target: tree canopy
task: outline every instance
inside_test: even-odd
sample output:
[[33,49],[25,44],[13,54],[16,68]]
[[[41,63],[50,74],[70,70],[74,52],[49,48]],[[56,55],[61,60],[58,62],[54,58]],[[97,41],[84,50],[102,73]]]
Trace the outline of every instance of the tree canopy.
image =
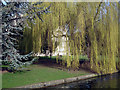
[[[25,27],[29,27],[28,24],[28,22],[32,22],[30,23],[35,24],[35,18],[39,18],[42,22],[41,15],[41,14],[50,12],[48,11],[49,7],[48,7],[45,9],[44,9],[40,6],[41,2],[34,3],[26,2],[0,2],[3,3],[2,6],[2,47],[3,51],[2,56],[2,63],[4,64],[8,64],[10,66],[9,69],[15,71],[13,70],[17,70],[25,65],[31,64],[35,59],[36,58],[34,58],[30,60],[30,58],[29,58],[32,54],[32,52],[28,53],[24,55],[20,54],[19,49],[19,42],[22,37],[23,39],[23,32]],[[39,6],[39,7],[37,6],[38,4]]]
[[[79,56],[82,55],[88,55],[88,57],[90,61],[90,69],[91,69],[98,73],[112,73],[117,70],[116,67],[116,60],[117,62],[119,56],[118,53],[118,3],[114,2],[91,2],[93,3],[87,2],[45,2],[47,3],[43,3],[40,5],[41,6],[37,5],[32,9],[30,9],[26,8],[29,10],[29,13],[24,16],[30,16],[34,17],[37,15],[38,17],[34,18],[34,20],[30,20],[27,17],[26,21],[28,25],[28,26],[24,28],[23,37],[20,41],[19,43],[20,47],[19,46],[20,53],[25,54],[32,52],[34,53],[38,53],[38,52],[42,53],[49,49],[52,54],[59,43],[55,41],[55,37],[54,32],[58,29],[65,30],[67,27],[67,34],[63,36],[68,37],[68,39],[65,43],[69,43],[69,48],[66,49],[67,57],[62,60],[64,66],[66,62],[69,69],[69,67],[78,68],[79,66]],[[46,8],[50,6],[51,4],[50,12],[52,13],[47,14],[40,14],[43,13],[38,11],[40,9],[34,10],[34,8],[38,8],[49,11]],[[58,35],[57,34],[58,42],[61,37],[62,36]],[[70,48],[70,54],[72,55],[67,54]],[[32,21],[35,21],[36,24],[32,23]],[[36,14],[36,12],[39,12],[39,13]],[[43,22],[40,21],[42,20]],[[32,28],[27,28],[30,27]]]

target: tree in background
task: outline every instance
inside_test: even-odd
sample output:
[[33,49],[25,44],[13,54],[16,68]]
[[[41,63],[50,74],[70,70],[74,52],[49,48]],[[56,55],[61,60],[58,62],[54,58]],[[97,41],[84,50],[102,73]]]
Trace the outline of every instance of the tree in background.
[[[37,18],[41,19],[42,21],[41,16],[43,13],[48,13],[49,11],[48,12],[49,7],[45,9],[44,9],[41,7],[40,6],[41,2],[34,3],[26,2],[0,2],[0,3],[4,3],[2,5],[2,45],[3,51],[2,56],[3,54],[2,62],[3,64],[7,64],[9,65],[9,69],[13,71],[16,70],[20,69],[21,68],[26,65],[31,64],[35,59],[36,58],[30,59],[30,57],[32,54],[32,52],[31,52],[28,54],[24,55],[20,54],[19,49],[19,40],[24,37],[23,36],[24,28],[29,27],[28,22],[32,22],[32,24],[36,24],[35,23],[34,19]],[[38,4],[39,6],[39,7],[37,6]]]
[[[79,68],[79,56],[88,54],[88,59],[89,57],[91,69],[98,73],[112,73],[117,70],[116,69],[116,58],[118,54],[118,26],[118,21],[117,23],[118,18],[117,11],[118,7],[117,3],[104,2],[88,3],[90,2],[83,3],[85,2],[55,2],[49,3],[49,2],[45,4],[47,5],[52,4],[50,10],[52,13],[42,17],[46,22],[41,23],[36,17],[35,21],[38,23],[35,25],[31,24],[32,26],[31,31],[30,33],[28,28],[26,29],[24,35],[27,35],[31,37],[30,40],[32,45],[31,50],[35,52],[35,53],[44,51],[48,49],[52,50],[53,53],[56,47],[54,31],[55,33],[57,29],[61,29],[64,31],[66,25],[68,30],[66,35],[62,34],[63,35],[57,35],[58,40],[59,42],[60,37],[63,36],[70,38],[65,43],[69,42],[71,56],[69,56],[68,51],[70,51],[66,48],[67,57],[62,59],[62,63],[64,66],[66,62],[68,68],[70,67]],[[24,42],[25,50],[25,51],[29,51],[29,44],[25,43]],[[25,42],[28,40],[25,36]]]

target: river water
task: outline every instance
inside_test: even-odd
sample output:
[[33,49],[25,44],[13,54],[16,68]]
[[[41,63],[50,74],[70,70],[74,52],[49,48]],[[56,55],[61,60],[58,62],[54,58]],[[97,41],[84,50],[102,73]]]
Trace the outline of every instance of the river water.
[[54,88],[70,88],[68,89],[75,88],[120,88],[120,73],[116,73],[114,74],[108,75],[96,77],[90,79],[79,81],[66,84],[65,84],[54,86]]

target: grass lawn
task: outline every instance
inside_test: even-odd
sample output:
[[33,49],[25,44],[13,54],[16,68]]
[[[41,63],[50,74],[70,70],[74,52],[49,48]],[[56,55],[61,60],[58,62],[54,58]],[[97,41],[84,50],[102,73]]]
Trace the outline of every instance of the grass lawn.
[[0,89],[2,89],[2,74],[0,72]]
[[53,80],[57,80],[61,79],[66,78],[77,76],[90,74],[89,72],[83,71],[82,70],[78,72],[74,73],[69,71],[64,71],[53,68],[46,67],[37,65],[32,65],[27,67],[30,71],[19,72],[13,73],[4,73],[2,76],[2,88],[9,88],[21,86],[32,84],[37,83],[49,81]]
[[[56,60],[56,56],[50,56],[52,57],[48,56],[41,56],[40,55],[39,60],[41,59],[41,60],[45,59],[49,60],[47,59],[52,60]],[[89,60],[87,56],[87,55],[82,56],[84,55],[80,55],[79,58],[80,62],[81,60],[88,61]],[[59,60],[63,60],[63,58],[66,58],[67,60],[67,56],[63,56],[58,58]],[[72,57],[73,57],[73,56],[72,55]]]

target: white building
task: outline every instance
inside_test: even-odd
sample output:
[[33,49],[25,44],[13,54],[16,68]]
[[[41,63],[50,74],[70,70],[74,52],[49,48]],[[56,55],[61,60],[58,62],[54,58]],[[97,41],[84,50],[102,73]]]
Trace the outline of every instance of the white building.
[[[55,52],[52,53],[52,56],[60,55],[65,56],[63,55],[67,55],[67,53],[70,55],[70,49],[68,39],[69,38],[65,35],[69,32],[68,31],[65,27],[65,29],[59,28],[55,31],[54,30],[54,35],[55,41],[59,42],[59,46],[58,44],[57,48],[55,48]],[[69,51],[67,51],[67,50],[68,50]]]
[[[56,50],[52,52],[52,56],[63,55],[61,56],[67,55],[67,52],[70,56],[70,51],[69,42],[67,41],[68,39],[69,38],[65,35],[68,34],[68,29],[66,28],[60,28],[56,29],[53,33],[52,38],[52,41],[54,38],[55,42],[59,42],[60,43],[56,46],[58,47],[54,49]],[[35,56],[47,56],[45,55],[50,56],[50,52],[47,50],[46,49],[47,53],[47,54],[40,53],[36,53]]]

